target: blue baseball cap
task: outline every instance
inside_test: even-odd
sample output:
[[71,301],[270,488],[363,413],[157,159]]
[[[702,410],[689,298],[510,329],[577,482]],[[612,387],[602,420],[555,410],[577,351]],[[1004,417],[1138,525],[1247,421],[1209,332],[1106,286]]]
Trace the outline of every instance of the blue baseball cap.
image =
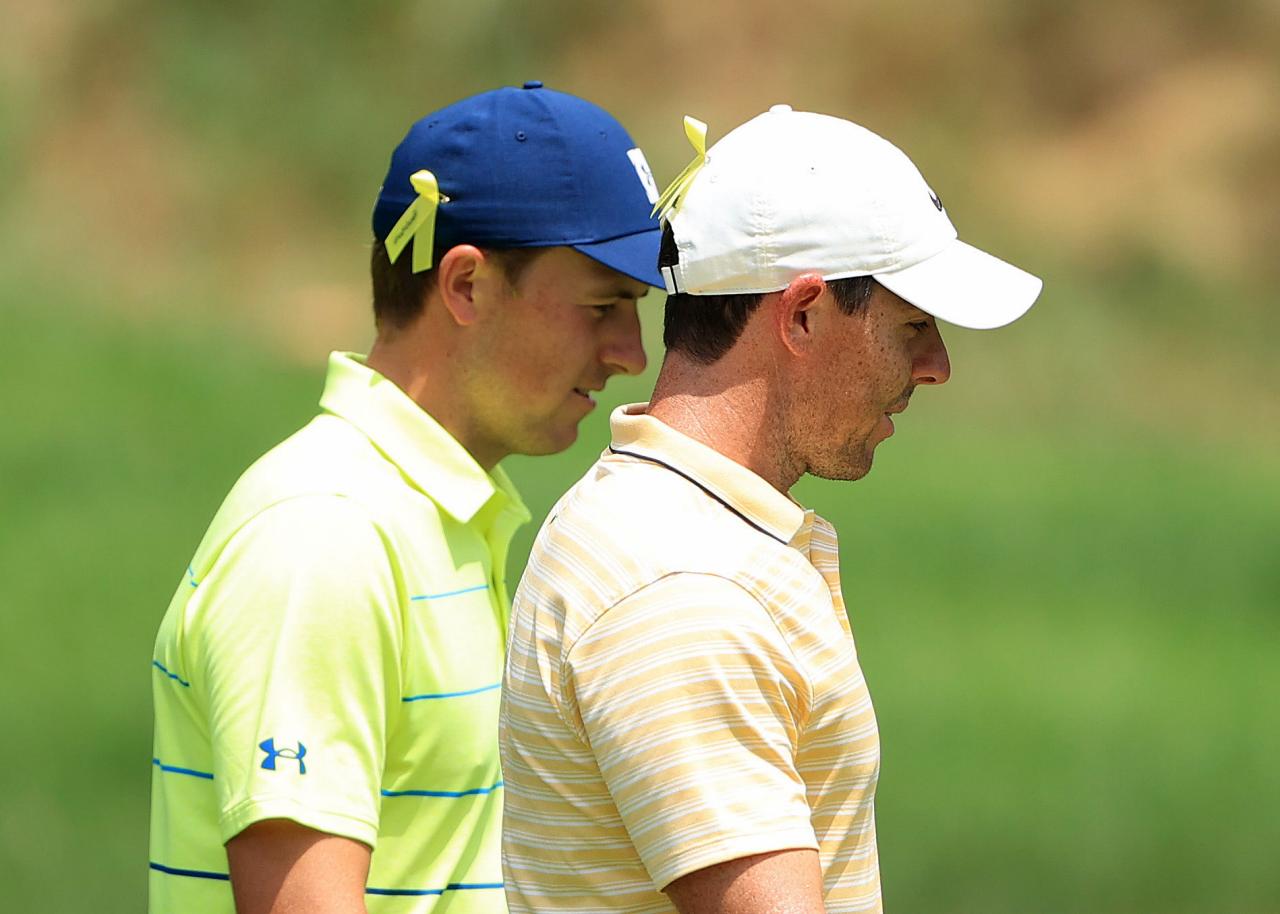
[[394,152],[373,211],[372,224],[375,238],[382,243],[418,195],[409,177],[424,168],[436,179],[441,200],[435,213],[434,250],[436,257],[458,243],[501,248],[568,246],[617,271],[654,287],[664,286],[657,265],[661,227],[651,212],[659,194],[645,157],[619,122],[599,106],[571,95],[544,88],[540,82],[530,80],[521,88],[506,87],[466,98],[416,121]]

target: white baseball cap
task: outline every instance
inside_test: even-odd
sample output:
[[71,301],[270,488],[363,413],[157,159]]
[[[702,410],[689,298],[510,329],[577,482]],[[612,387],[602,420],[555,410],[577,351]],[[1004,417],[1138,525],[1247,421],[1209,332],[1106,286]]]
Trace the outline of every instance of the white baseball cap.
[[1040,279],[959,240],[942,204],[913,163],[897,147],[867,129],[846,120],[778,105],[731,131],[707,151],[702,165],[666,217],[677,247],[679,263],[661,270],[668,293],[707,295],[779,291],[804,272],[818,272],[826,280],[868,275],[907,301],[939,319],[971,329],[990,329],[1013,322],[1031,307],[1043,286]]

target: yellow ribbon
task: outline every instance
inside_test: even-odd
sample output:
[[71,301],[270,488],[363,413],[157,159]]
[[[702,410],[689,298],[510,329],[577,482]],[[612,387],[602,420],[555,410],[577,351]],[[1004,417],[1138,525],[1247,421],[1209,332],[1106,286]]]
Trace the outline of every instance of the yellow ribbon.
[[386,238],[385,244],[390,262],[394,264],[409,241],[415,239],[412,261],[412,272],[416,273],[431,269],[433,254],[435,222],[438,205],[448,201],[448,197],[440,193],[437,180],[432,172],[424,169],[411,174],[410,181],[418,195],[395,224]]
[[696,154],[694,158],[663,192],[654,206],[651,215],[660,215],[661,221],[666,222],[677,211],[694,179],[707,161],[706,148],[707,124],[686,114],[684,118],[684,127],[686,135]]

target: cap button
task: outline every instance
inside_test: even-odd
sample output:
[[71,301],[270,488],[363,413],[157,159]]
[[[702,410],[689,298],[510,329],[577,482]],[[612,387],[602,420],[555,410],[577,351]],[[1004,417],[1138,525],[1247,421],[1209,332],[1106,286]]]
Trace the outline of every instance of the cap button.
[[543,87],[542,81],[536,80],[531,80],[524,82],[523,87],[525,89],[539,89]]
[[787,104],[778,104],[770,107],[769,111],[775,113],[783,113],[792,111],[792,107]]

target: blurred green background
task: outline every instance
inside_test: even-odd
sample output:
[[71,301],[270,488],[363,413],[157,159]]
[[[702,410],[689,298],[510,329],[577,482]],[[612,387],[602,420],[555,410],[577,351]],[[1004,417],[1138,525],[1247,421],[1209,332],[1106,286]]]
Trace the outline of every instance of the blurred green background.
[[[160,616],[218,502],[244,466],[312,415],[328,349],[368,346],[368,212],[391,150],[413,118],[466,94],[535,77],[610,107],[645,147],[661,184],[687,161],[680,116],[706,119],[712,139],[775,102],[852,117],[905,147],[941,194],[962,235],[1044,276],[1047,290],[1028,318],[997,334],[951,331],[952,383],[919,396],[869,478],[852,486],[804,480],[796,493],[839,527],[847,603],[882,725],[881,852],[887,910],[896,914],[982,912],[1280,912],[1280,373],[1270,352],[1280,266],[1280,14],[1277,3],[1131,0],[844,3],[684,2],[252,3],[54,0],[6,5],[0,35],[0,322],[4,332],[0,441],[0,878],[8,911],[131,913],[145,908],[151,645]],[[643,378],[615,380],[569,453],[507,462],[539,519],[606,443],[608,406],[646,397],[659,356],[660,295],[644,304],[651,369]],[[533,534],[528,529],[514,549],[514,578]]]

